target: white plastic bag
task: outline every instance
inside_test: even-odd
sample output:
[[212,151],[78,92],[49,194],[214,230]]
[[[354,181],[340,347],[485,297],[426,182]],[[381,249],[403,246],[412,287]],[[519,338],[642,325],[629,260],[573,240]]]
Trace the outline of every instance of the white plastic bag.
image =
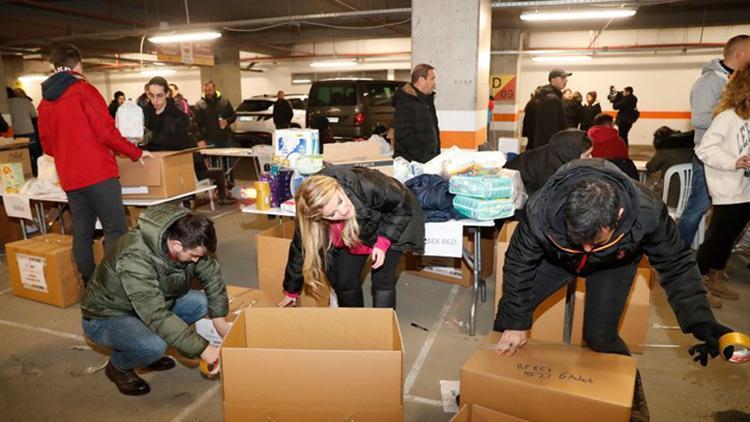
[[131,139],[143,138],[144,130],[144,117],[142,109],[136,104],[132,100],[128,100],[117,108],[115,120],[116,125],[122,136]]
[[38,174],[37,179],[48,182],[54,185],[59,186],[59,177],[57,173],[53,157],[45,154],[41,156],[37,159]]
[[24,183],[24,184],[20,189],[21,194],[33,196],[55,194],[64,194],[64,192],[60,186],[53,184],[48,181],[44,180],[40,180],[36,178],[32,178]]

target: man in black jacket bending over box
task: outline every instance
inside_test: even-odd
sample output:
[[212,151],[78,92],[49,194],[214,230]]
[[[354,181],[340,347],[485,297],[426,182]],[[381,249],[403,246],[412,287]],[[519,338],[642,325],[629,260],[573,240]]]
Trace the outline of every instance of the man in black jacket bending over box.
[[[659,275],[659,279],[682,330],[705,342],[689,349],[696,359],[706,366],[709,356],[716,357],[719,352],[718,338],[732,330],[716,322],[707,300],[704,287],[692,253],[679,236],[664,204],[642,185],[634,182],[612,164],[599,158],[573,161],[560,168],[527,202],[525,213],[511,239],[503,269],[503,291],[494,325],[495,331],[504,331],[498,346],[498,354],[512,355],[526,343],[527,331],[531,328],[533,311],[549,295],[579,276],[586,278],[585,312],[582,338],[593,351],[630,355],[628,348],[618,334],[618,325],[639,262],[644,252]],[[641,407],[647,412],[639,377],[637,377],[634,409]]]

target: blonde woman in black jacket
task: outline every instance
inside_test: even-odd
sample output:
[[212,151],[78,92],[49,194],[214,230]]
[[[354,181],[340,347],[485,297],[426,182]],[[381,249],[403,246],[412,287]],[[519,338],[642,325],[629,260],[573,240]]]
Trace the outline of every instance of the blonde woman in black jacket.
[[297,219],[297,226],[290,248],[283,286],[286,296],[278,306],[292,306],[304,287],[316,294],[324,283],[330,284],[337,296],[339,307],[362,307],[364,303],[359,275],[370,256],[372,260],[372,290],[374,307],[396,307],[396,268],[404,251],[424,252],[424,221],[421,208],[410,190],[396,180],[377,171],[359,167],[351,168],[332,166],[304,181],[295,196]]

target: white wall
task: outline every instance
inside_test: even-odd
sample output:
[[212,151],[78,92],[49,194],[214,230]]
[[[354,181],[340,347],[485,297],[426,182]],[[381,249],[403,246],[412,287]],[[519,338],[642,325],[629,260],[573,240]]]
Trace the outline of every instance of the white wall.
[[[517,88],[517,108],[522,110],[531,92],[539,85],[546,84],[549,70],[557,66],[574,73],[569,79],[567,87],[584,95],[588,91],[597,91],[603,111],[613,110],[606,98],[611,84],[620,90],[626,86],[632,86],[638,99],[638,107],[641,112],[690,112],[689,94],[692,85],[700,75],[702,67],[712,59],[721,56],[721,48],[714,48],[697,51],[690,50],[686,53],[678,51],[648,51],[612,54],[595,55],[590,62],[578,64],[543,64],[532,61],[531,56],[523,56],[519,63],[520,71]],[[619,46],[695,43],[723,43],[734,35],[750,32],[750,25],[738,26],[706,27],[703,31],[699,28],[605,31],[596,41],[594,46],[615,48]],[[591,31],[569,31],[563,32],[528,33],[528,49],[582,49],[588,47],[595,34]],[[653,132],[660,126],[666,125],[679,130],[691,129],[689,119],[659,119],[641,118],[633,127],[630,136],[630,144],[651,144]]]

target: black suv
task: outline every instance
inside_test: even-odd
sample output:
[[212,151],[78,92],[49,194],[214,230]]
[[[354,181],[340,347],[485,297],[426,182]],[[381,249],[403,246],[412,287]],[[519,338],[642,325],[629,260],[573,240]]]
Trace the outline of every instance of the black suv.
[[376,130],[386,130],[392,127],[394,123],[394,108],[392,104],[392,97],[405,82],[401,81],[358,79],[336,79],[330,80],[317,81],[312,84],[308,98],[308,105],[306,117],[307,127],[317,128],[323,131],[329,127],[332,138],[336,140],[365,140]]

